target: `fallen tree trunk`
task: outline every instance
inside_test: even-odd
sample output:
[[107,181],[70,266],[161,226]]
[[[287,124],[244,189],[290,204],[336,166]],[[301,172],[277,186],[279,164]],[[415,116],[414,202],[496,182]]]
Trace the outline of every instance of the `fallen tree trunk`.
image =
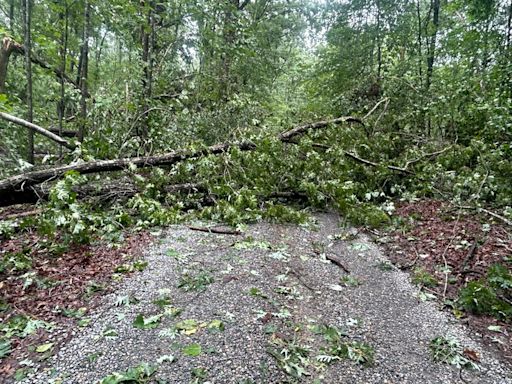
[[18,196],[31,194],[30,189],[35,185],[62,177],[67,171],[75,171],[83,174],[87,174],[101,172],[122,170],[134,165],[140,168],[154,166],[165,166],[172,165],[185,160],[196,158],[212,154],[219,154],[224,153],[232,148],[238,148],[243,151],[252,150],[256,147],[254,143],[246,141],[235,143],[224,143],[204,148],[196,151],[184,150],[179,150],[158,156],[141,157],[87,162],[63,166],[42,170],[30,172],[8,178],[0,182],[0,206],[5,206],[20,203]]
[[0,118],[15,124],[25,127],[34,131],[52,140],[57,143],[62,145],[69,149],[74,150],[75,146],[71,144],[63,138],[37,125],[30,122],[3,112],[0,112]]
[[[134,165],[140,168],[155,166],[169,166],[179,162],[212,154],[222,154],[233,148],[237,148],[242,151],[251,151],[257,148],[255,143],[248,141],[241,141],[232,143],[223,143],[196,150],[178,150],[162,155],[87,162],[34,171],[11,177],[0,181],[0,206],[6,206],[26,202],[33,202],[42,197],[34,187],[39,184],[60,178],[68,171],[74,171],[85,174],[122,170]],[[296,127],[280,134],[276,137],[283,143],[293,143],[292,139],[309,131],[326,127],[330,125],[351,122],[355,122],[364,125],[363,121],[354,117],[343,117],[335,119],[317,122]],[[347,151],[345,155],[365,164],[374,166],[380,165],[357,157]],[[389,166],[388,168],[395,171],[404,172],[404,170],[397,167]]]

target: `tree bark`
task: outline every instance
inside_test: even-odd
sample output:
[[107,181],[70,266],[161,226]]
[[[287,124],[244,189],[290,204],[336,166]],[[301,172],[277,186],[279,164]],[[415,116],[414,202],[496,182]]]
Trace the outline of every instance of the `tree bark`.
[[[24,34],[25,58],[25,70],[27,82],[26,89],[27,119],[30,124],[33,120],[32,76],[31,61],[31,0],[23,0],[22,4],[24,20],[23,24]],[[27,161],[32,164],[34,163],[34,130],[29,128],[27,132],[28,134],[27,157]]]
[[9,21],[10,31],[13,35],[14,33],[14,18],[15,4],[15,0],[10,0],[9,5]]
[[[66,59],[68,39],[68,30],[69,10],[68,5],[66,0],[64,5],[65,9],[60,15],[60,19],[64,21],[63,29],[61,33],[61,44],[60,51],[61,61],[60,70],[61,74],[60,79],[60,100],[58,103],[58,133],[60,137],[63,137],[63,127],[65,111],[65,80],[64,76],[66,71]],[[62,146],[59,146],[59,157],[62,157]]]
[[[7,76],[9,59],[12,53],[21,55],[25,55],[25,47],[14,40],[10,37],[7,36],[2,39],[2,43],[0,47],[0,87],[4,92],[0,92],[1,93],[5,93],[5,82]],[[59,79],[64,77],[64,81],[80,91],[80,85],[57,67],[53,67],[43,59],[35,55],[31,51],[30,59],[32,63],[37,65],[44,69],[52,71]],[[90,98],[90,93],[87,93],[85,97]]]

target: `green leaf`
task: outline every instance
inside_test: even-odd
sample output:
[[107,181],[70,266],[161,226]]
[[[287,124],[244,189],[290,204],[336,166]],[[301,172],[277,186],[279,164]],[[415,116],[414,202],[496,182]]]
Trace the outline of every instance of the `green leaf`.
[[11,341],[9,340],[1,340],[0,338],[0,359],[7,356],[11,353]]
[[207,327],[210,332],[213,332],[224,331],[225,327],[223,322],[219,320],[212,320],[208,325]]
[[164,314],[160,314],[152,316],[146,318],[143,314],[139,314],[135,319],[133,323],[134,328],[145,329],[152,329],[156,328],[159,324],[163,315]]
[[197,344],[190,344],[182,349],[182,351],[185,355],[193,357],[195,357],[201,354],[202,348],[201,350],[201,345]]
[[40,346],[36,347],[35,351],[39,353],[43,353],[48,351],[52,349],[54,345],[54,343],[45,343],[47,344],[38,345]]

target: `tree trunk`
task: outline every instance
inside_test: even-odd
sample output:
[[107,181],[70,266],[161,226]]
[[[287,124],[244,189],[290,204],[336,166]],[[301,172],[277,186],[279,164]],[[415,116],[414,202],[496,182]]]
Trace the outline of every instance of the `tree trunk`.
[[0,48],[0,94],[6,93],[6,89],[5,85],[7,77],[9,59],[12,52],[19,48],[19,44],[17,44],[14,40],[7,36],[2,39],[2,42]]
[[152,66],[153,62],[152,57],[152,36],[154,31],[153,12],[153,3],[146,4],[143,0],[141,3],[143,10],[147,12],[145,16],[145,22],[141,27],[141,37],[142,49],[141,56],[143,68],[143,74],[141,83],[142,85],[142,100],[141,104],[142,108],[141,115],[141,126],[139,134],[143,141],[147,140],[149,132],[148,111],[149,110],[148,101],[150,99],[152,91]]
[[[60,79],[60,100],[58,104],[58,133],[60,137],[63,137],[63,126],[65,111],[65,80],[64,76],[66,71],[66,59],[68,39],[68,30],[69,10],[68,5],[66,0],[64,5],[65,9],[63,13],[60,14],[61,21],[65,21],[64,22],[63,30],[61,34],[61,45],[60,49],[61,63],[60,70],[61,74]],[[62,144],[59,148],[59,157],[62,157]]]
[[377,59],[378,63],[377,74],[377,82],[380,84],[382,73],[382,47],[381,26],[381,5],[380,0],[377,0],[376,4],[377,8]]
[[433,69],[435,61],[436,45],[439,27],[440,4],[440,0],[433,0],[432,8],[433,12],[432,23],[433,29],[430,37],[427,62],[426,89],[428,93],[431,85],[433,73]]
[[416,5],[417,19],[418,31],[417,35],[418,53],[418,71],[420,86],[421,88],[423,81],[423,55],[422,28],[421,11],[420,0],[417,0]]
[[15,4],[15,0],[10,0],[9,5],[9,22],[10,30],[11,34],[14,34],[14,22]]
[[89,45],[90,23],[90,5],[88,0],[84,0],[84,18],[83,41],[81,57],[80,78],[80,88],[81,92],[80,107],[80,112],[81,120],[78,132],[78,139],[81,143],[85,137],[87,126],[87,105],[88,83],[88,63]]
[[[27,81],[26,92],[27,114],[27,119],[30,124],[33,120],[33,106],[32,91],[31,46],[31,0],[23,0],[22,3],[24,20],[23,24],[24,34],[25,58],[25,70]],[[34,163],[34,131],[29,128],[28,131],[27,161],[32,164]]]

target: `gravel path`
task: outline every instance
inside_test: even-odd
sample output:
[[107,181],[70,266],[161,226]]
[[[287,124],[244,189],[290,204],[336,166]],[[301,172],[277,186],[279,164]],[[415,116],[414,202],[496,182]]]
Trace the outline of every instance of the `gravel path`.
[[[92,315],[89,326],[80,331],[51,359],[47,368],[40,368],[23,383],[95,383],[115,371],[122,372],[141,363],[155,364],[157,370],[153,377],[160,383],[204,383],[233,384],[302,382],[307,383],[512,383],[511,367],[503,366],[448,315],[438,310],[433,302],[421,302],[417,297],[417,288],[411,285],[406,274],[389,268],[377,246],[364,236],[348,236],[338,225],[337,215],[316,215],[316,228],[264,223],[250,226],[244,236],[231,236],[192,231],[184,226],[174,226],[167,229],[145,255],[148,265],[144,271],[124,280],[114,294],[105,296],[103,303]],[[327,365],[316,359],[330,345],[319,331],[326,325],[346,331],[339,343],[366,343],[375,351],[373,364],[367,367],[345,358]],[[438,336],[449,336],[458,340],[461,346],[478,352],[480,356],[479,370],[460,370],[450,365],[434,362],[429,351],[429,341]],[[138,329],[132,324],[140,313],[147,320],[149,316],[164,314],[155,321],[153,329]],[[345,286],[340,279],[348,275],[338,266],[324,259],[336,254],[355,280],[344,280],[358,286]],[[120,306],[114,305],[122,297],[136,298],[139,302]],[[175,361],[161,361],[171,354]]]

